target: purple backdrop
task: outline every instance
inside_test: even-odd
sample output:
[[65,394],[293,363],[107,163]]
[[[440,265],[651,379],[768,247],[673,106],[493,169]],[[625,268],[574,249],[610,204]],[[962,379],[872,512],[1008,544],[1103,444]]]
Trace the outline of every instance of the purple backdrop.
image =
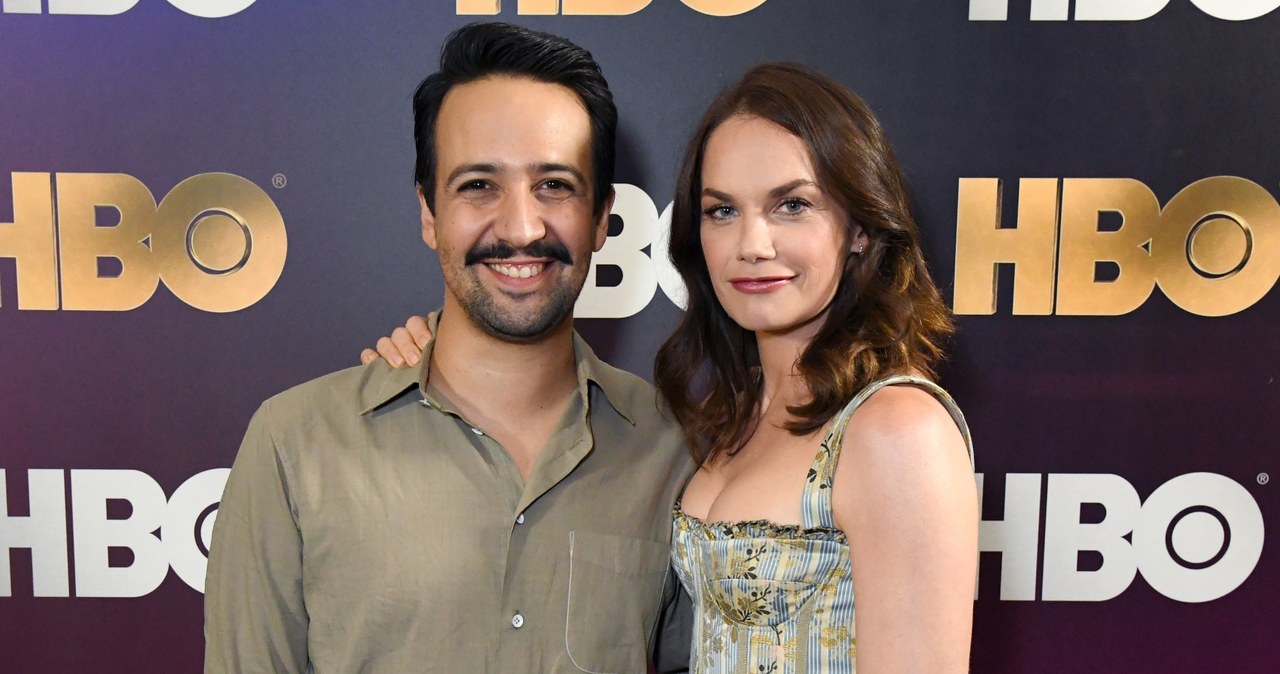
[[[566,35],[592,50],[610,78],[621,112],[618,218],[579,308],[579,327],[606,360],[648,377],[653,353],[680,315],[667,266],[646,254],[662,233],[681,144],[714,92],[756,61],[799,60],[832,74],[862,95],[885,122],[912,181],[933,273],[962,316],[943,380],[969,415],[983,479],[984,524],[973,655],[974,672],[1264,672],[1279,663],[1276,550],[1264,531],[1280,517],[1273,438],[1280,432],[1276,279],[1280,274],[1280,140],[1272,130],[1280,96],[1277,0],[971,0],[967,2],[797,2],[789,0],[562,0],[566,15],[531,15],[538,2],[507,0],[498,18]],[[220,488],[250,414],[262,399],[306,379],[355,363],[358,350],[405,318],[439,304],[442,284],[433,258],[419,239],[412,175],[409,93],[434,64],[442,37],[468,20],[451,0],[352,3],[333,0],[0,0],[0,537],[0,668],[16,672],[200,670],[203,555]],[[636,12],[601,17],[606,5]]]

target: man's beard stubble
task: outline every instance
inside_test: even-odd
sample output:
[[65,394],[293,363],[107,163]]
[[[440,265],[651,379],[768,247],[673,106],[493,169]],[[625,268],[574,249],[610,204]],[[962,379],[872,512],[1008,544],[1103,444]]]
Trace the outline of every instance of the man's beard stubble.
[[[570,317],[586,275],[576,279],[572,273],[561,274],[546,296],[541,308],[531,315],[527,312],[514,312],[500,307],[478,278],[483,261],[497,261],[512,258],[519,254],[533,258],[550,259],[564,266],[567,272],[573,269],[574,262],[571,252],[558,242],[538,241],[519,250],[504,242],[478,243],[465,253],[463,271],[450,284],[459,303],[473,324],[491,336],[505,341],[522,342],[532,341],[554,329]],[[534,302],[537,298],[527,294],[520,302]]]

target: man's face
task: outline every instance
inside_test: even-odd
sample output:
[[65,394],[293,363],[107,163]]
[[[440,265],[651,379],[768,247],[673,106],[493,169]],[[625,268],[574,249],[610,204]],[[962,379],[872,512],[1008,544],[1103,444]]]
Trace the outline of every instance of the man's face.
[[420,194],[424,242],[438,253],[449,299],[455,300],[473,323],[492,336],[511,341],[528,341],[548,332],[568,318],[588,272],[591,253],[600,249],[607,235],[606,221],[613,197],[609,198],[598,217],[592,215],[591,121],[579,98],[569,88],[524,78],[497,76],[453,87],[443,101],[434,133],[437,159],[434,213]]

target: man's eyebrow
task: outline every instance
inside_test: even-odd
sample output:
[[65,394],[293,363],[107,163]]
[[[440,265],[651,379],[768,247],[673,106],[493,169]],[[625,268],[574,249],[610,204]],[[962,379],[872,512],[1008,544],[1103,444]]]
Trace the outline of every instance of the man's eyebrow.
[[494,174],[498,172],[498,168],[496,164],[488,163],[478,163],[459,166],[449,173],[444,184],[451,184],[459,177],[468,173]]
[[560,163],[540,163],[531,167],[535,173],[565,172],[571,175],[577,180],[585,184],[587,181],[585,175],[578,169],[572,165]]

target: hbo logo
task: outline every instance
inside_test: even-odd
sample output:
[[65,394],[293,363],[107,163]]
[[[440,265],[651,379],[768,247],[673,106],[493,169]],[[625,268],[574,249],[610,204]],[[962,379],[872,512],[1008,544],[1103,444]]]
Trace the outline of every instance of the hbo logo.
[[[518,15],[572,15],[617,16],[634,14],[646,8],[653,0],[508,0],[509,4],[514,4]],[[739,15],[763,5],[766,0],[680,0],[683,4],[703,14],[722,17]],[[456,0],[456,14],[461,15],[496,15],[502,12],[502,0]]]
[[[65,471],[58,469],[35,469],[27,471],[29,501],[28,516],[8,515],[6,470],[0,469],[0,597],[12,596],[10,550],[17,548],[30,549],[34,597],[69,597],[68,523],[72,538],[76,597],[141,597],[155,590],[166,578],[171,567],[188,586],[203,592],[208,550],[219,501],[230,469],[222,468],[201,472],[184,481],[167,500],[161,486],[149,475],[135,470],[70,470],[71,515],[68,521]],[[110,517],[107,504],[112,501],[128,501],[129,513],[127,518]],[[111,564],[111,549],[128,549],[133,559],[128,565]]]
[[1025,178],[1019,181],[1016,227],[1002,227],[1002,181],[994,178],[961,178],[959,183],[954,308],[959,315],[990,315],[996,312],[995,269],[1000,263],[1014,266],[1013,315],[1122,315],[1136,310],[1147,301],[1157,286],[1178,307],[1201,316],[1227,316],[1260,302],[1280,277],[1280,206],[1267,190],[1247,179],[1220,175],[1195,182],[1179,192],[1162,207],[1151,189],[1137,180],[1118,178]]
[[[1074,21],[1139,21],[1153,17],[1169,4],[1171,0],[1074,0]],[[1233,21],[1245,21],[1261,17],[1280,7],[1280,0],[1189,0],[1192,4],[1208,15],[1219,19]],[[1009,0],[970,0],[968,18],[972,21],[1007,21]],[[1071,0],[1031,0],[1030,17],[1031,21],[1067,21]]]
[[[160,281],[189,306],[212,312],[234,312],[258,302],[273,288],[283,269],[287,251],[285,224],[275,204],[260,188],[242,177],[220,173],[199,174],[178,184],[157,204],[150,190],[134,177],[123,174],[48,173],[13,173],[13,223],[0,223],[0,256],[16,259],[18,308],[24,310],[56,310],[128,311],[150,300]],[[118,223],[101,222],[103,212],[118,214]]]
[[677,307],[684,308],[687,301],[687,292],[679,275],[667,257],[672,207],[670,203],[660,215],[654,202],[640,187],[623,183],[614,183],[616,196],[611,215],[622,221],[621,232],[608,238],[602,249],[593,256],[587,280],[575,306],[574,315],[579,318],[624,318],[634,315],[649,305],[659,288]]
[[[1265,527],[1258,504],[1244,487],[1229,478],[1213,473],[1191,473],[1172,478],[1142,501],[1130,482],[1115,474],[1029,474],[1005,475],[1003,520],[983,520],[980,526],[980,551],[1001,554],[1000,595],[1001,600],[1034,600],[1038,570],[1042,575],[1041,601],[1106,601],[1119,595],[1131,585],[1138,571],[1152,588],[1168,598],[1189,603],[1213,601],[1235,590],[1251,575],[1262,554]],[[1087,506],[1100,506],[1101,518],[1089,516]],[[1080,563],[1082,553],[1101,563]],[[1043,512],[1040,507],[1042,483],[1046,489]],[[1043,550],[1038,546],[1043,524]],[[983,487],[983,476],[978,476],[979,493]]]
[[[118,15],[130,10],[137,4],[139,0],[47,0],[49,14],[80,15]],[[205,18],[221,18],[233,15],[243,11],[256,2],[256,0],[167,0],[170,4],[188,14]],[[3,0],[3,12],[14,14],[41,14],[42,0]]]

